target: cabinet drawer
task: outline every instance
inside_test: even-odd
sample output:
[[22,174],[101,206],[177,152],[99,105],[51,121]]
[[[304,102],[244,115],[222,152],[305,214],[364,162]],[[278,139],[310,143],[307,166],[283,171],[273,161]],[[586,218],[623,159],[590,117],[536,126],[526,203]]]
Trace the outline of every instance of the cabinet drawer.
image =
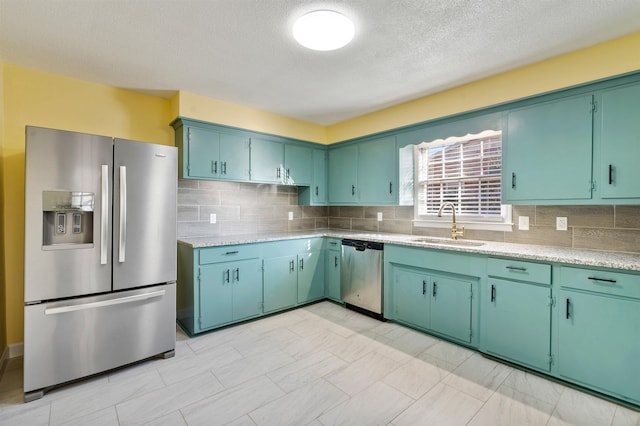
[[295,254],[320,250],[322,249],[323,239],[321,238],[308,238],[304,239],[287,240],[270,242],[262,244],[263,256],[265,258],[270,258],[277,257],[288,254]]
[[199,264],[205,264],[230,261],[261,257],[261,251],[259,246],[250,244],[245,245],[233,245],[200,249],[199,250]]
[[625,273],[567,267],[561,267],[560,272],[560,283],[562,287],[620,296],[635,298],[640,300],[640,275],[629,274]]
[[329,250],[341,250],[341,239],[337,238],[325,238],[325,248]]
[[507,278],[507,279],[531,282],[542,284],[551,284],[551,265],[535,263],[523,261],[507,259],[502,259],[488,258],[488,276]]

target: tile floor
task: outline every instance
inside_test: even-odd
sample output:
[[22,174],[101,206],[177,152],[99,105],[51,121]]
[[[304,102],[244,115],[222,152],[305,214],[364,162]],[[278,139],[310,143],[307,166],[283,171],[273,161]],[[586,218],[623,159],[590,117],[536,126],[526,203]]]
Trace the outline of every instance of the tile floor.
[[26,404],[22,403],[22,359],[12,359],[0,383],[0,425],[15,425],[327,425],[340,424],[363,425],[640,425],[640,413],[488,359],[474,352],[392,323],[379,322],[329,302],[321,303],[189,339],[179,330],[175,359],[151,360],[50,391],[42,399]]

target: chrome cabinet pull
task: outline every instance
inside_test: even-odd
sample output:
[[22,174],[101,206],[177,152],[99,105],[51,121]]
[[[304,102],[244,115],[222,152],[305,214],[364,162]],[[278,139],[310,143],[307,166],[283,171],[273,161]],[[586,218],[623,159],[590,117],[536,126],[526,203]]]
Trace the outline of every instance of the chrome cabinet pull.
[[516,187],[516,174],[514,171],[512,174],[512,184],[511,182],[512,189],[515,189]]
[[226,252],[225,255],[230,255],[237,254],[240,252],[238,251],[228,251],[230,252]]
[[355,196],[355,184],[354,186],[353,184],[351,189],[353,190],[351,190],[352,196]]
[[295,264],[294,260],[291,260],[289,266],[290,269],[288,270],[291,272],[293,272],[295,268]]
[[108,202],[109,182],[109,176],[108,165],[101,165],[102,172],[101,181],[101,211],[100,242],[100,262],[103,266],[107,264],[108,256],[108,242],[107,238],[108,230],[109,208]]
[[527,269],[522,267],[508,266],[504,267],[509,270],[519,271],[524,272],[526,272]]
[[222,174],[226,175],[227,173],[227,163],[225,160],[221,165],[222,171],[221,169]]
[[315,189],[315,195],[318,196],[318,187],[316,184]]
[[217,161],[211,161],[211,169],[213,174],[217,174]]
[[304,258],[301,258],[299,262],[299,269],[302,271],[304,268]]
[[422,294],[425,295],[426,293],[426,280],[422,280]]
[[230,281],[230,271],[228,268],[227,270],[223,272],[223,283],[229,283]]
[[239,268],[236,268],[235,271],[235,281],[238,282],[240,281],[239,274]]
[[124,264],[125,260],[126,236],[126,231],[127,223],[126,225],[127,209],[126,201],[127,195],[126,170],[126,166],[119,166],[120,176],[120,216],[119,239],[119,262]]
[[389,185],[389,193],[392,194],[392,183],[390,180]]
[[334,268],[337,268],[338,266],[338,257],[336,256],[334,256]]
[[432,296],[435,297],[437,293],[437,283],[434,281],[433,283]]

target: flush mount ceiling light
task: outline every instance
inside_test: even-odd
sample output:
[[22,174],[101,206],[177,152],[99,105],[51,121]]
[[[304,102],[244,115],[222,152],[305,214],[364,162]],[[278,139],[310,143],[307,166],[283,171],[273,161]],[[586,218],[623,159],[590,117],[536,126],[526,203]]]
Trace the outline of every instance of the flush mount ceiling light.
[[355,31],[353,22],[345,16],[337,12],[328,10],[318,10],[304,15],[297,20],[293,27],[293,33],[294,37],[298,43],[307,48],[320,51],[328,51],[338,49],[346,45],[353,39]]

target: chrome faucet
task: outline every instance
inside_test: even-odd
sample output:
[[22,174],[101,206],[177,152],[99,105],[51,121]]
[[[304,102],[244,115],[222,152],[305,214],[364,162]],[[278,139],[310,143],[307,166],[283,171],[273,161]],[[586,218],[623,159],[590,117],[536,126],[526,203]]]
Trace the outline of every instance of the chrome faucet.
[[445,206],[450,206],[452,209],[452,222],[451,235],[453,240],[457,240],[458,237],[464,237],[464,226],[462,226],[460,230],[457,229],[456,218],[456,206],[451,202],[445,202],[440,206],[437,217],[442,217],[442,212]]

